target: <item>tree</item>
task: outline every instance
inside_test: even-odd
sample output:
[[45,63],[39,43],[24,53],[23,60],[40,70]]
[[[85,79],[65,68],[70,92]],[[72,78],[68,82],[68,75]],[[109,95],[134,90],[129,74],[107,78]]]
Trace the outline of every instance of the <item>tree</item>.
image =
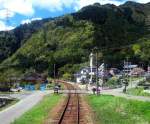
[[62,76],[64,80],[69,80],[70,81],[72,76],[71,75],[70,73],[64,73],[66,74],[62,74],[64,75]]

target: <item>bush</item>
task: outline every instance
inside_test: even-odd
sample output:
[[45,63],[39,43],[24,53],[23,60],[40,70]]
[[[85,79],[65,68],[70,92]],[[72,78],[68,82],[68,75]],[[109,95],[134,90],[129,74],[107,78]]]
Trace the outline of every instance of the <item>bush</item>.
[[132,88],[127,90],[127,94],[139,96],[150,96],[150,93],[148,93],[144,92],[144,88],[142,87],[138,87],[136,88]]
[[105,85],[106,86],[107,86],[111,88],[115,88],[121,85],[120,81],[117,77],[113,77],[107,81]]
[[63,79],[66,80],[71,80],[71,74],[70,73],[66,73],[64,74],[63,75]]

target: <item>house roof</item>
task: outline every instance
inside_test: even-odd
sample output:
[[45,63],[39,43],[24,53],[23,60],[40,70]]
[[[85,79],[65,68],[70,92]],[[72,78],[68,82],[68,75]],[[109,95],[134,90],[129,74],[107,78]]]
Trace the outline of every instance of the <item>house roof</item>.
[[46,78],[42,75],[37,73],[31,73],[26,75],[25,75],[22,80],[29,82],[43,81],[45,81]]

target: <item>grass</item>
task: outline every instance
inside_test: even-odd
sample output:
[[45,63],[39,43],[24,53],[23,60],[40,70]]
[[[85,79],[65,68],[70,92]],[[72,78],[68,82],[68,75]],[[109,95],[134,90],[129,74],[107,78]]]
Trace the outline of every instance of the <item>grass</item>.
[[143,91],[145,90],[141,87],[142,88],[131,88],[127,90],[127,94],[131,95],[140,96],[150,96],[150,93],[147,93]]
[[143,79],[143,77],[130,77],[130,81],[134,81]]
[[145,102],[132,100],[128,100],[124,98],[117,97],[104,95],[98,96],[90,95],[86,97],[86,98],[89,104],[93,110],[94,115],[93,117],[95,121],[95,124],[150,124],[150,102]]
[[49,96],[45,96],[41,102],[35,106],[30,110],[28,111],[24,114],[18,119],[13,122],[12,124],[42,124],[48,115],[50,111],[59,101],[61,99],[62,95],[47,95]]

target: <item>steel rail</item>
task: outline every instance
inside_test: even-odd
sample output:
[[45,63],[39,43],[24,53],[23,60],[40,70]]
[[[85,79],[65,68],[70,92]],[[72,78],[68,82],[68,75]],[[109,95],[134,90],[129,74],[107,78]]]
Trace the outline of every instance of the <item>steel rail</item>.
[[80,105],[79,96],[77,92],[76,92],[76,88],[75,88],[72,86],[71,88],[71,84],[69,87],[67,84],[67,89],[69,90],[67,102],[66,103],[63,111],[58,122],[58,124],[62,124],[63,120],[65,116],[65,114],[69,105],[71,97],[72,92],[71,94],[70,89],[71,91],[73,87],[74,91],[75,89],[75,93],[74,94],[76,95],[77,101],[77,105],[76,103],[77,107],[76,105],[77,113],[77,122],[76,120],[77,124],[81,123],[80,122]]

